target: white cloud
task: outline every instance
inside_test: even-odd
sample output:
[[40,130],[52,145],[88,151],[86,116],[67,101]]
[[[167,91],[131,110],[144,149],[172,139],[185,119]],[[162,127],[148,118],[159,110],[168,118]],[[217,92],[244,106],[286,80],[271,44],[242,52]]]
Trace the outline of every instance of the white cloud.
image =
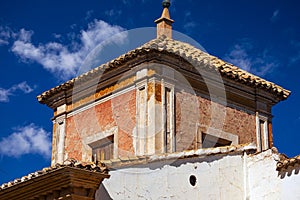
[[196,23],[191,21],[192,22],[188,22],[184,24],[184,29],[187,31],[189,31],[197,26],[197,24]]
[[190,11],[186,11],[188,12],[185,12],[184,17],[184,23],[183,27],[187,34],[191,34],[194,30],[195,27],[197,27],[197,23],[193,20],[192,13]]
[[93,10],[90,10],[86,12],[85,20],[87,20],[91,18],[94,12]]
[[278,9],[274,11],[270,19],[272,23],[273,22],[274,22],[278,20],[279,18],[279,13],[280,13]]
[[63,36],[60,34],[59,34],[54,33],[53,36],[55,39],[59,39]]
[[9,43],[9,39],[14,36],[14,35],[10,28],[8,27],[6,27],[0,26],[0,46],[4,45],[8,45]]
[[[18,34],[18,38],[13,44],[12,48],[12,52],[21,58],[21,61],[26,62],[31,61],[36,62],[43,66],[47,70],[54,74],[62,80],[66,80],[73,77],[77,71],[80,67],[83,61],[90,51],[92,50],[99,44],[110,39],[113,36],[125,30],[122,27],[118,26],[111,25],[101,20],[95,20],[88,24],[87,30],[81,30],[79,34],[72,33],[68,35],[69,44],[63,44],[55,42],[50,42],[43,44],[36,45],[31,42],[31,38],[33,34],[33,31],[26,31],[25,29],[21,29]],[[117,38],[113,38],[118,42],[122,42],[122,40],[126,38],[126,34],[119,34]]]
[[116,10],[113,9],[105,11],[105,15],[109,16],[110,17],[117,17],[121,15],[122,13],[122,11],[120,10]]
[[19,37],[19,39],[20,41],[29,42],[31,41],[31,38],[34,32],[30,30],[31,31],[26,31],[25,29],[21,29],[18,35]]
[[260,52],[254,49],[253,45],[248,41],[244,41],[240,43],[235,45],[234,46],[228,54],[226,54],[224,60],[225,60],[235,65],[240,68],[245,70],[251,73],[255,74],[259,76],[264,76],[272,72],[278,65],[271,56],[268,55],[268,50],[264,50]]
[[0,153],[2,156],[19,157],[23,155],[30,154],[39,154],[43,156],[48,157],[51,155],[51,142],[49,136],[50,134],[42,128],[37,126],[33,124],[29,124],[31,125],[21,127],[15,130],[15,132],[10,135],[6,137],[1,139],[0,144]]
[[26,94],[31,93],[34,89],[30,86],[26,83],[28,82],[22,82],[18,84],[13,86],[11,89],[13,91],[20,90]]
[[9,96],[11,95],[9,91],[10,90],[7,90],[0,88],[0,102],[8,102],[9,100]]
[[234,47],[227,56],[226,60],[233,63],[234,64],[247,71],[250,71],[252,64],[251,59],[249,57],[247,52],[246,51],[241,45],[237,44]]
[[30,93],[35,89],[33,88],[26,83],[28,82],[21,82],[21,83],[14,85],[8,89],[0,88],[0,102],[9,102],[9,97],[15,95],[17,91],[20,91],[26,94]]
[[8,45],[10,43],[8,41],[1,39],[0,40],[0,46],[4,45]]

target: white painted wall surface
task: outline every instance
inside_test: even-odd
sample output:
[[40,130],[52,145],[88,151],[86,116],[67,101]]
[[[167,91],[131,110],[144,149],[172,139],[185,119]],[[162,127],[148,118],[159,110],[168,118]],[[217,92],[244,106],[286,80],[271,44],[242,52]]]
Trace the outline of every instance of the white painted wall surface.
[[249,156],[247,160],[248,182],[248,186],[247,199],[256,200],[300,200],[300,175],[295,173],[295,170],[293,170],[289,177],[287,174],[283,177],[281,175],[276,169],[276,164],[279,159],[278,154],[272,153],[272,150],[268,150],[256,155]]
[[294,172],[289,176],[285,176],[285,177],[282,182],[281,188],[280,188],[282,192],[281,195],[281,199],[298,200],[300,199],[300,174],[295,174]]
[[[122,169],[110,172],[111,177],[103,182],[104,185],[112,199],[151,199],[155,200],[164,199],[177,199],[181,200],[188,199],[226,199],[238,200],[243,199],[244,194],[243,193],[243,160],[241,156],[228,156],[224,157],[216,156],[210,156],[210,159],[205,158],[205,160],[211,160],[211,162],[194,162],[190,159],[187,163],[180,161],[182,160],[170,164],[172,165],[158,166],[152,165],[148,167]],[[189,181],[190,175],[195,175],[197,179],[196,185],[192,186]],[[99,193],[98,199],[101,199]]]
[[[200,199],[209,200],[270,200],[279,200],[283,199],[294,200],[300,199],[300,192],[299,188],[300,182],[300,175],[293,172],[290,176],[280,177],[276,170],[276,166],[278,155],[269,150],[259,154],[247,156],[237,155],[229,155],[223,156],[217,155],[213,155],[202,158],[187,159],[183,159],[173,162],[152,164],[148,166],[144,166],[127,168],[110,171],[111,178],[102,181],[111,199],[132,199],[137,200],[148,199],[159,200],[163,199],[188,200],[196,200]],[[193,187],[188,180],[191,175],[197,176],[197,183]],[[105,197],[98,191],[96,196],[96,200],[103,200],[110,199]]]
[[270,150],[254,155],[248,157],[247,161],[248,181],[248,190],[247,195],[248,199],[255,200],[279,200],[280,194],[281,192],[280,187],[280,183],[282,182],[278,176],[278,172],[276,170],[276,161],[279,157]]

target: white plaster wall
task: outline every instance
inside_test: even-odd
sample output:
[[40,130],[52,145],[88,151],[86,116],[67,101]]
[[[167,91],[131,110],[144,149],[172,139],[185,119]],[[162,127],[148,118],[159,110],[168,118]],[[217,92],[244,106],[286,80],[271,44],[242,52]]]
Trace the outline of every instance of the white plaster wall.
[[300,174],[295,174],[294,170],[293,172],[289,177],[288,175],[284,177],[284,178],[282,181],[281,188],[280,188],[282,192],[281,193],[281,199],[298,200],[300,199]]
[[248,181],[248,185],[247,198],[252,200],[263,200],[270,199],[274,200],[279,199],[281,191],[280,188],[280,183],[281,181],[276,170],[276,161],[279,157],[275,154],[273,154],[271,150],[267,150],[269,151],[264,152],[254,155],[248,157],[247,162]]
[[255,200],[300,200],[300,192],[299,188],[300,182],[300,175],[293,170],[291,174],[286,174],[283,178],[276,169],[276,164],[279,158],[277,154],[272,153],[271,149],[261,153],[254,156],[249,156],[247,165],[248,175],[248,199]]
[[[209,161],[207,162],[195,162],[191,160],[188,162],[184,162],[178,161],[170,165],[158,166],[154,166],[154,165],[146,167],[122,169],[110,172],[111,178],[104,180],[103,184],[112,199],[152,199],[156,200],[163,199],[177,199],[181,200],[188,199],[204,199],[208,200],[221,199],[228,200],[226,199],[237,200],[243,199],[244,178],[243,173],[243,158],[240,156],[225,156],[227,157],[210,156]],[[197,182],[195,186],[192,186],[189,181],[190,175],[195,175],[197,178]],[[101,194],[98,194],[96,199],[100,199]]]
[[[268,200],[300,200],[300,192],[299,188],[300,182],[300,173],[294,170],[291,174],[286,174],[283,178],[276,170],[276,164],[279,156],[271,151],[273,150],[269,150],[255,155],[228,155],[223,157],[219,155],[209,156],[203,158],[183,159],[172,162],[158,163],[145,166],[135,167],[110,171],[111,177],[103,181],[103,186],[105,187],[110,198],[105,197],[98,191],[96,196],[96,200],[116,199],[130,199],[139,200],[146,199],[161,200],[159,199],[194,200],[202,199],[207,200]],[[195,186],[191,186],[188,178],[192,175],[196,176],[197,182]]]

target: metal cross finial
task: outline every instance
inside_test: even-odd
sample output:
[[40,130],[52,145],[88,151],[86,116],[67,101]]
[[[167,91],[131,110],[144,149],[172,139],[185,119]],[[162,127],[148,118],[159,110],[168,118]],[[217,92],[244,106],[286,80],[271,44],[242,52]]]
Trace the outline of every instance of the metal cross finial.
[[169,8],[171,4],[170,1],[171,0],[164,0],[162,3],[163,7],[165,8]]

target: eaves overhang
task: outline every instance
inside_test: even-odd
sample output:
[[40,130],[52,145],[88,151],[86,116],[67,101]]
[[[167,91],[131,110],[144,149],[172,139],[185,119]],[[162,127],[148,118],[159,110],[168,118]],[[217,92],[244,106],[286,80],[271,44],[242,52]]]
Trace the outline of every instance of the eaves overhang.
[[162,37],[152,40],[142,46],[122,55],[115,59],[89,71],[58,86],[46,91],[37,97],[38,101],[49,106],[51,103],[48,99],[58,94],[71,90],[76,82],[81,82],[88,81],[106,72],[122,67],[132,67],[132,65],[126,63],[144,56],[148,54],[153,56],[158,55],[167,55],[182,59],[190,63],[193,67],[198,68],[198,67],[204,70],[214,70],[220,73],[222,77],[225,77],[236,82],[238,82],[254,88],[261,89],[277,97],[279,102],[280,101],[287,99],[291,92],[276,84],[259,77],[239,68],[239,67],[224,61],[201,50],[189,44],[162,36]]

